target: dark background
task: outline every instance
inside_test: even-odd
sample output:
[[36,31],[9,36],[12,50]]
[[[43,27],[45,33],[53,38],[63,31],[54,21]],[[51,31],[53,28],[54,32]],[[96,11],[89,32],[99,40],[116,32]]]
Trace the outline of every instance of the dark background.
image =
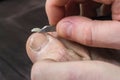
[[34,27],[41,27],[47,24],[48,23],[47,18],[45,13],[45,9],[44,4],[45,4],[45,0],[1,0],[0,3],[0,80],[30,80],[30,72],[32,64],[32,63],[29,59],[26,53],[25,46],[27,38],[29,37],[31,33],[30,30]]

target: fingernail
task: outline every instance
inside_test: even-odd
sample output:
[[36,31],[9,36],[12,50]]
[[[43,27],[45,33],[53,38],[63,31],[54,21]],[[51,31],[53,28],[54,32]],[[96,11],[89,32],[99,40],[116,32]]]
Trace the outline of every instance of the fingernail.
[[45,46],[45,45],[48,41],[46,40],[48,40],[46,36],[43,34],[35,33],[37,34],[33,35],[30,39],[30,42],[29,42],[31,50],[36,51],[40,51],[43,46]]
[[65,21],[61,23],[60,24],[58,28],[58,33],[63,36],[70,37],[72,33],[73,25],[73,23],[69,21]]

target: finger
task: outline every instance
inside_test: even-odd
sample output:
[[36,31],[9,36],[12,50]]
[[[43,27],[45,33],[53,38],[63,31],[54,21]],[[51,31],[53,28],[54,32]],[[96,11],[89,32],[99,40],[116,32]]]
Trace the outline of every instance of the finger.
[[93,0],[104,4],[112,4],[112,19],[115,20],[120,20],[120,0]]
[[112,16],[113,20],[117,20],[120,21],[120,0],[115,0],[112,6]]
[[46,11],[48,16],[49,22],[51,25],[56,25],[57,22],[65,16],[65,7],[64,7],[67,3],[69,0],[61,0],[63,1],[59,0],[47,0],[46,3]]
[[35,63],[32,68],[31,79],[34,80],[41,80],[39,79],[44,80],[119,80],[120,78],[119,76],[120,72],[120,68],[118,67],[107,63],[91,61],[91,62],[84,61],[82,62],[64,62],[60,63],[59,61],[59,63],[53,62],[50,63],[40,62]]
[[120,28],[120,22],[116,21],[103,21],[91,20],[87,18],[83,17],[79,17],[75,16],[76,17],[69,17],[62,20],[58,23],[57,27],[57,31],[59,35],[67,39],[69,39],[85,45],[97,47],[111,48],[120,49],[120,34],[119,36]]
[[[46,3],[46,11],[48,16],[49,22],[51,25],[56,25],[57,23],[58,22],[64,17],[67,15],[69,15],[78,14],[79,12],[78,8],[79,9],[78,3],[81,2],[85,1],[83,0],[61,0],[63,1],[59,0],[47,0]],[[66,13],[66,9],[68,11],[69,9],[70,11]],[[65,7],[66,5],[67,9]],[[72,5],[71,3],[72,1]]]

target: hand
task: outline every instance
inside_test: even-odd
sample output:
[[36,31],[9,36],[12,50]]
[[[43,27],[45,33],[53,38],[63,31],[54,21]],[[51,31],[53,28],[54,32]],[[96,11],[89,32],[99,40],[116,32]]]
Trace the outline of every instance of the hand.
[[[61,0],[47,0],[46,6],[46,10],[49,20],[50,24],[53,25],[57,24],[57,31],[59,35],[67,39],[75,41],[82,44],[95,47],[112,48],[116,49],[120,49],[120,21],[119,23],[120,17],[120,1],[118,0],[93,0],[104,4],[107,4],[112,6],[112,19],[114,20],[105,21],[101,21],[93,20],[83,17],[75,16],[63,18],[69,13],[71,15],[75,14],[73,15],[79,14],[76,12],[79,12],[77,5],[74,4],[79,4],[77,3],[82,2],[87,3],[87,1],[83,0]],[[70,2],[68,6],[68,1],[72,1],[74,2]],[[70,6],[72,10],[66,10],[69,9],[70,9]],[[90,7],[89,5],[88,7]],[[66,7],[67,5],[67,8]],[[77,11],[74,11],[75,10]]]
[[[120,67],[108,63],[97,61],[92,61],[88,59],[90,59],[87,55],[87,50],[83,47],[82,46],[78,48],[79,47],[75,46],[73,47],[76,49],[71,52],[70,48],[71,49],[70,45],[72,45],[73,44],[66,45],[66,43],[64,43],[64,45],[57,39],[55,34],[47,35],[49,34],[43,34],[35,33],[28,39],[27,44],[27,51],[30,58],[33,62],[33,65],[31,75],[32,80],[120,80],[120,75],[119,77],[120,71]],[[76,51],[77,49],[81,51]],[[81,58],[81,54],[82,56],[84,58]],[[68,45],[68,47],[66,46]],[[81,61],[82,60],[84,61]]]

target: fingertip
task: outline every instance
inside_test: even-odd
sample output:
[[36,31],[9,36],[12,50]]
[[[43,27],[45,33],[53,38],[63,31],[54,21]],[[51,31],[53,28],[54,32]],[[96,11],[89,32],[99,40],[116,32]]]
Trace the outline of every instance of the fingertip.
[[66,9],[64,7],[68,0],[58,1],[60,0],[47,0],[46,3],[46,11],[48,18],[50,26],[51,25],[56,25],[65,15],[64,9]]
[[62,37],[66,38],[70,38],[72,34],[70,33],[72,33],[73,25],[71,22],[72,21],[67,20],[63,20],[59,22],[57,26],[57,31],[59,36],[60,35]]
[[[57,31],[58,35],[64,38],[75,41],[76,42],[81,43],[81,42],[85,44],[87,43],[83,41],[86,41],[82,39],[85,37],[87,38],[87,37],[92,34],[87,33],[90,32],[89,29],[90,23],[91,25],[91,19],[89,19],[84,17],[76,16],[72,16],[74,17],[69,17],[65,18],[58,23],[57,26]],[[90,34],[86,36],[86,35],[83,34],[88,34],[86,33]],[[88,27],[86,27],[87,25]]]

